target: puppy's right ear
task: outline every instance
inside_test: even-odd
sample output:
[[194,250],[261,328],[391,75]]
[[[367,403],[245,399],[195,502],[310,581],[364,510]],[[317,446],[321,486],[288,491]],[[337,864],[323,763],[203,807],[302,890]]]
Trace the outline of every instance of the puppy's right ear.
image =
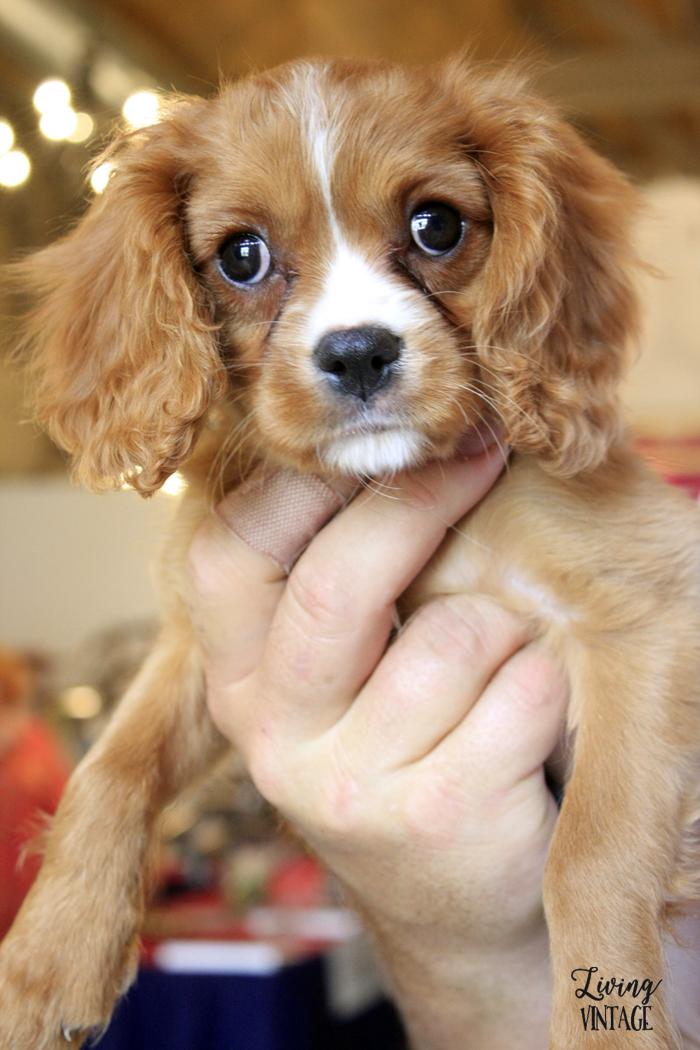
[[192,130],[205,101],[192,99],[175,103],[169,115],[158,124],[117,140],[109,154],[114,166],[106,187],[73,232],[15,267],[16,278],[37,297],[27,321],[25,344],[30,350],[30,367],[36,378],[36,416],[60,446],[73,455],[77,479],[96,491],[118,487],[126,480],[143,494],[153,493],[191,452],[209,404],[225,390],[225,373],[217,350],[216,329],[209,304],[188,260],[182,220],[183,198],[191,174]]

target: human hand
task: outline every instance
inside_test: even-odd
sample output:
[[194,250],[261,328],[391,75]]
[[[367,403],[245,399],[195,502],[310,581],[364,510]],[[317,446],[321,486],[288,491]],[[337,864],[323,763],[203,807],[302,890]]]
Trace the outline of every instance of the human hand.
[[[395,601],[442,540],[446,529],[481,498],[501,470],[494,451],[476,460],[431,465],[397,481],[389,500],[365,491],[315,538],[289,577],[213,516],[199,533],[191,551],[194,617],[205,654],[210,710],[221,731],[242,750],[258,788],[294,824],[345,885],[375,931],[385,958],[404,960],[394,984],[406,990],[426,967],[439,988],[476,959],[484,974],[484,952],[510,968],[514,959],[546,962],[546,937],[541,905],[541,875],[557,811],[542,777],[542,766],[561,730],[566,691],[549,659],[529,643],[527,628],[487,599],[453,595],[423,607],[385,653]],[[235,496],[219,510],[236,527],[240,511]]]

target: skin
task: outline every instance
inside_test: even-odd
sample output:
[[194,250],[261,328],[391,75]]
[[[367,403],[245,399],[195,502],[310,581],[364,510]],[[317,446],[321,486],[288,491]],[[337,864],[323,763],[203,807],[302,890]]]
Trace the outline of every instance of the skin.
[[462,596],[435,600],[421,609],[387,650],[395,601],[436,549],[448,528],[482,498],[500,473],[503,458],[493,449],[479,457],[429,466],[393,480],[390,499],[364,491],[315,537],[289,576],[245,543],[214,514],[201,527],[189,552],[194,620],[205,653],[209,707],[218,727],[243,753],[259,791],[284,814],[343,883],[371,933],[415,1050],[454,1050],[455,1046],[494,1050],[545,1048],[552,993],[548,943],[541,898],[542,873],[558,811],[544,783],[543,764],[562,735],[567,689],[552,661],[531,642],[526,626],[485,598]]

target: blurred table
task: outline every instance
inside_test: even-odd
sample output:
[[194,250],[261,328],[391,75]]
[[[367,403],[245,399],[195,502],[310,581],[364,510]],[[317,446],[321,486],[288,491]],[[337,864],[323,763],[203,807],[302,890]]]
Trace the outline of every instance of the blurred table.
[[100,1050],[401,1050],[406,1045],[396,1013],[383,994],[376,969],[354,915],[337,909],[300,909],[264,908],[253,910],[236,931],[240,937],[169,939],[147,938],[137,980],[119,1005],[105,1034],[97,1045]]

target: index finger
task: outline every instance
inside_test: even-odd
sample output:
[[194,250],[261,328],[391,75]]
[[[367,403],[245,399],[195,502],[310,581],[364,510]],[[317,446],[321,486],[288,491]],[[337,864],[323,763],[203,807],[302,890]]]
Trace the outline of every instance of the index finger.
[[189,600],[191,620],[211,664],[212,672],[220,676],[224,685],[241,679],[253,670],[261,654],[270,622],[286,582],[288,565],[319,529],[338,511],[355,488],[354,483],[338,478],[332,485],[313,475],[303,475],[294,471],[278,470],[271,474],[254,476],[226,497],[200,526],[191,544],[189,552]]
[[294,736],[319,734],[340,720],[383,653],[392,624],[394,602],[422,568],[443,539],[448,528],[474,506],[491,487],[503,468],[502,453],[493,449],[475,459],[432,464],[395,480],[390,499],[367,493],[359,497],[315,538],[292,574],[273,618],[258,678],[264,700],[259,717],[279,726],[284,725]]

